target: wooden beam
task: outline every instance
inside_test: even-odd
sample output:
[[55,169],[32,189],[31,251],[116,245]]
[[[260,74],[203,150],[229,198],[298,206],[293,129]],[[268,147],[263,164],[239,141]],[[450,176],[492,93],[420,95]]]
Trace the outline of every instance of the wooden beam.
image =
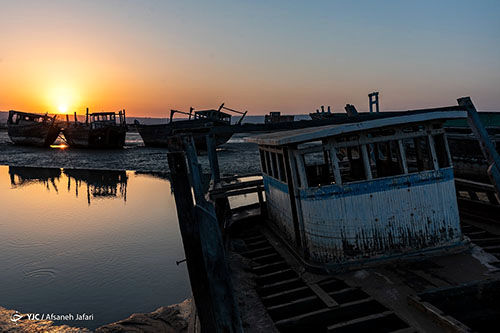
[[216,185],[220,183],[220,172],[218,158],[216,150],[216,140],[214,135],[212,134],[208,134],[207,136],[206,134],[206,139],[207,151],[211,170],[213,186],[215,187]]
[[487,131],[481,121],[478,113],[474,105],[469,97],[463,97],[458,99],[458,104],[467,110],[469,124],[478,140],[483,154],[489,164],[488,171],[489,176],[496,188],[497,193],[500,197],[500,156],[491,140]]
[[[201,332],[243,332],[238,306],[233,292],[230,274],[225,257],[221,233],[216,216],[214,206],[205,200],[201,184],[201,169],[196,156],[196,151],[192,137],[187,137],[176,145],[184,148],[186,152],[170,150],[168,158],[178,217],[188,268],[193,295],[200,320]],[[197,204],[194,206],[189,178],[194,189]],[[185,157],[187,155],[190,168],[189,175]]]
[[171,180],[176,205],[179,224],[187,265],[193,297],[202,328],[203,332],[209,332],[215,330],[216,325],[214,315],[211,306],[210,295],[205,272],[205,265],[201,245],[198,220],[195,218],[193,197],[191,193],[185,156],[184,152],[168,152],[167,157],[171,175]]

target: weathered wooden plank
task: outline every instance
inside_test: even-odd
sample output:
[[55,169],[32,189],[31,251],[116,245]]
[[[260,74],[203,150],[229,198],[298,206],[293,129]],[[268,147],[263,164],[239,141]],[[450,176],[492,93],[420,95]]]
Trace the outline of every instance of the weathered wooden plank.
[[[201,183],[201,170],[192,138],[188,138],[183,141],[183,147],[186,151],[191,172],[188,174],[184,152],[170,152],[168,156],[169,165],[172,175],[172,183],[177,211],[194,299],[199,315],[202,332],[239,332],[243,331],[237,303],[233,293],[231,280],[224,252],[221,233],[215,214],[214,206],[205,200]],[[188,180],[190,175],[197,205],[194,206],[191,190]]]
[[232,184],[225,184],[219,188],[210,190],[210,194],[212,195],[226,192],[230,190],[234,190],[249,187],[253,187],[262,186],[263,184],[263,180],[261,179],[257,179],[259,180],[254,180],[239,182]]
[[210,197],[213,199],[221,198],[225,198],[233,196],[237,196],[245,194],[262,192],[263,188],[264,187],[258,186],[256,187],[246,188],[237,190],[233,190],[225,192],[220,192],[216,194],[210,194]]
[[327,327],[328,332],[333,332],[338,329],[353,325],[354,325],[379,319],[386,317],[393,314],[395,312],[389,311],[385,311],[383,312],[366,316],[358,318],[344,322],[333,325]]
[[330,308],[335,307],[340,305],[323,289],[317,284],[308,284],[309,288],[317,295],[326,306]]

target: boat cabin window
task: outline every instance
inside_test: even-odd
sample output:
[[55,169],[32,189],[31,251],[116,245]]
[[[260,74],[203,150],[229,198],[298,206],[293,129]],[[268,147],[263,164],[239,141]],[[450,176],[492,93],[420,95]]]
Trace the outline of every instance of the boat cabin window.
[[433,136],[433,137],[439,168],[443,168],[450,167],[451,165],[450,156],[447,147],[446,141],[445,134],[438,134]]
[[379,178],[404,174],[404,169],[398,142],[397,140],[389,140],[391,141],[380,142],[368,145],[370,163],[372,178]]
[[360,145],[346,147],[338,149],[338,153],[337,155],[339,159],[340,170],[343,182],[351,182],[363,180],[365,179],[365,169],[362,154],[362,149]]
[[314,187],[331,184],[335,183],[335,180],[333,170],[333,164],[330,159],[330,152],[322,149],[319,151],[304,154],[304,164],[306,173],[307,181],[309,187]]
[[106,121],[110,122],[114,122],[116,119],[116,115],[114,114],[94,114],[96,115],[92,115],[92,121],[97,122],[106,122]]
[[[366,133],[345,135],[332,138],[326,138],[320,145],[314,146],[309,143],[301,144],[297,148],[304,161],[304,169],[308,187],[315,187],[335,183],[335,177],[339,177],[342,184],[373,179],[395,176],[432,170],[436,168],[445,168],[451,166],[450,156],[444,130],[440,127],[434,127],[418,125],[409,128],[393,129],[380,129],[376,131]],[[336,152],[336,158],[332,159],[331,152]],[[301,164],[296,162],[297,168]],[[337,165],[339,170],[335,172]]]
[[39,123],[44,122],[45,117],[41,116],[32,116],[28,115],[14,114],[11,119],[11,123],[16,124],[21,124],[25,122],[34,123],[32,122],[37,122]]
[[284,155],[282,153],[269,151],[260,149],[260,154],[262,170],[263,173],[282,182],[287,182],[285,163]]
[[414,138],[402,140],[405,151],[407,164],[409,173],[419,172],[434,169],[433,164],[428,137],[426,136],[423,136]]
[[[450,154],[444,130],[440,124],[427,124],[408,127],[391,128],[362,133],[353,133],[323,138],[322,141],[306,142],[297,145],[277,149],[272,146],[260,146],[260,158],[263,173],[282,182],[290,181],[287,176],[287,169],[292,172],[293,176],[299,187],[318,187],[338,183],[339,185],[368,180],[409,174],[446,168],[451,166]],[[287,151],[292,156],[290,168],[287,168],[287,161],[282,151]]]
[[208,110],[204,111],[199,111],[195,112],[194,118],[197,119],[202,119],[204,118],[209,119],[220,120],[229,123],[231,119],[231,115],[226,113],[215,110]]

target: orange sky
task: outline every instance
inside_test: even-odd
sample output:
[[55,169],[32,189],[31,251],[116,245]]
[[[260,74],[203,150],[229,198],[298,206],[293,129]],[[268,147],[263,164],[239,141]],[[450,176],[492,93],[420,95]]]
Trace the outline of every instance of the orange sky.
[[455,104],[457,97],[470,95],[480,110],[500,110],[500,24],[495,15],[500,6],[494,2],[443,1],[439,5],[432,1],[379,3],[367,2],[356,4],[328,1],[309,6],[304,2],[246,3],[223,1],[212,3],[153,1],[27,1],[4,2],[0,15],[0,110],[13,109],[43,113],[65,110],[82,114],[87,106],[92,111],[126,109],[129,116],[165,117],[171,108],[179,109],[216,107],[223,102],[232,108],[248,110],[251,115],[263,114],[273,110],[288,113],[309,113],[321,105],[330,105],[340,113],[346,103],[355,104],[359,110],[367,110],[367,93],[376,90],[381,91],[381,108],[391,110]]

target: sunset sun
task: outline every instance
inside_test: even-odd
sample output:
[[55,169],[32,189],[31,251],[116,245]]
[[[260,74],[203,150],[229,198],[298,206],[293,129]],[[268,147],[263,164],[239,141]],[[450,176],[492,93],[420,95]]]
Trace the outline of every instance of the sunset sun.
[[68,109],[68,105],[66,103],[62,103],[58,105],[58,111],[61,113],[67,113]]

